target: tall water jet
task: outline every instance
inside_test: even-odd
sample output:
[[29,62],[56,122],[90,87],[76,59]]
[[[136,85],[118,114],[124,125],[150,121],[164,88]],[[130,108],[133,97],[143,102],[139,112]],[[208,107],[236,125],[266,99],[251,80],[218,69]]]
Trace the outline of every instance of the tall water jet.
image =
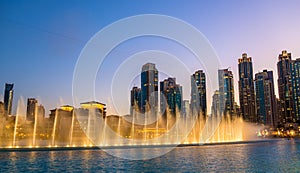
[[17,131],[19,119],[19,116],[23,116],[25,115],[24,108],[25,107],[24,98],[23,99],[22,95],[18,101],[17,109],[15,119],[14,129],[13,138],[13,146],[16,146],[16,141],[17,133],[18,133]]
[[134,135],[135,131],[134,133],[135,129],[134,127],[135,125],[135,110],[132,116],[131,127],[130,136],[132,139],[131,145],[132,144],[133,146],[134,143],[135,138],[134,140],[135,137],[135,133]]
[[117,135],[116,136],[118,140],[117,143],[119,146],[121,144],[121,140],[122,138],[118,136],[121,136],[121,128],[120,130],[121,126],[121,118],[122,117],[118,116],[118,122],[117,131]]
[[11,145],[16,146],[16,139],[18,124],[19,114],[16,114],[15,120],[14,131],[13,140],[13,144]]
[[33,132],[32,145],[35,146],[36,146],[36,133],[37,129],[38,117],[38,108],[37,104],[35,104],[35,108],[34,115],[35,116],[34,119],[34,125]]
[[106,138],[107,126],[107,117],[104,117],[104,124],[102,132],[102,138],[101,142],[102,140],[102,144],[104,147],[107,143],[105,142],[107,142]]
[[[156,118],[156,123],[155,130],[156,128],[155,134],[156,132],[155,137],[157,137],[158,139],[159,135],[159,121],[158,116],[156,116],[157,120]],[[159,141],[160,143],[162,142],[160,141]]]
[[88,109],[88,120],[87,131],[87,135],[89,139],[88,143],[89,143],[90,146],[91,144],[91,142],[96,142],[96,131],[97,127],[96,120],[96,114],[97,110],[95,108],[92,108]]
[[75,114],[74,112],[76,111],[72,110],[72,117],[70,130],[69,139],[69,145],[72,145],[73,141],[73,132],[74,128]]
[[176,127],[176,143],[180,144],[178,143],[180,143],[179,136],[180,136],[179,132],[179,128],[181,120],[180,117],[180,113],[178,108],[176,105],[175,123]]
[[132,114],[131,128],[130,135],[131,139],[132,137],[131,145],[133,145],[135,140],[136,135],[135,134],[135,122],[138,121],[137,118],[139,115],[139,108],[137,103],[135,100],[133,108],[131,109],[133,109]]
[[58,109],[55,110],[55,115],[54,120],[52,134],[52,146],[56,145],[55,144],[55,141],[56,127],[58,115]]

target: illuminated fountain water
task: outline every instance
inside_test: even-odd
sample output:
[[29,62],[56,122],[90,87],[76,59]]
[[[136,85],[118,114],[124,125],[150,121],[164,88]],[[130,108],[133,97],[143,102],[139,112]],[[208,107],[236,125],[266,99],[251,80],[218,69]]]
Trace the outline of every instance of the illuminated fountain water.
[[131,130],[130,133],[130,138],[132,138],[131,146],[132,145],[134,144],[135,132],[135,111],[132,116]]
[[37,131],[38,117],[38,107],[36,104],[35,106],[34,110],[35,108],[34,115],[34,125],[33,132],[32,137],[33,135],[32,140],[32,145],[35,146],[36,146],[36,135]]
[[[12,146],[16,146],[16,141],[17,131],[18,125],[19,115],[20,117],[19,113],[17,113],[15,119],[14,131],[13,136],[13,142]],[[19,109],[19,105],[18,108],[17,109]],[[18,110],[16,111],[19,112]]]
[[58,116],[58,109],[55,110],[55,115],[54,120],[52,132],[52,144],[51,142],[52,146],[55,146],[55,140],[56,132],[56,128]]
[[13,145],[14,147],[17,146],[16,142],[17,140],[18,128],[20,116],[24,116],[25,114],[25,108],[24,97],[23,99],[22,95],[18,101],[17,109],[14,123],[13,139],[12,147]]
[[[103,116],[95,111],[89,110],[87,115],[86,111],[81,117],[80,112],[74,111],[68,115],[68,120],[64,119],[65,115],[63,117],[57,108],[53,114],[49,133],[48,144],[41,143],[41,128],[45,128],[39,120],[36,109],[35,120],[33,126],[29,124],[25,125],[20,112],[22,101],[19,100],[17,112],[14,123],[12,147],[51,147],[78,147],[98,146],[107,147],[122,146],[169,145],[178,145],[182,144],[187,145],[191,144],[218,143],[241,141],[244,139],[244,132],[243,128],[245,124],[241,118],[228,116],[209,116],[205,117],[195,114],[186,114],[184,117],[177,109],[175,115],[166,109],[166,115],[159,114],[155,120],[147,119],[154,115],[150,113],[142,114],[136,112],[128,118],[121,116]],[[23,135],[26,137],[17,138],[21,128],[31,127],[32,130],[25,129],[30,133]],[[24,130],[20,131],[24,133]],[[82,131],[79,136],[80,131]],[[60,134],[65,133],[65,135]]]
[[71,126],[70,132],[69,137],[70,135],[69,140],[69,145],[72,145],[73,137],[74,126],[75,116],[74,112],[76,111],[72,111],[72,115]]

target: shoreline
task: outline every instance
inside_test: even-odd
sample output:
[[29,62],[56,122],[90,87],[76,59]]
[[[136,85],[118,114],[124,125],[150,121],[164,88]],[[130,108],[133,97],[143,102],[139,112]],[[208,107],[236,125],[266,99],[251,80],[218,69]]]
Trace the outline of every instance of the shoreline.
[[177,145],[175,144],[155,145],[128,145],[104,146],[100,147],[96,146],[79,146],[75,147],[71,146],[62,146],[50,147],[46,146],[32,147],[20,147],[12,148],[6,147],[8,148],[0,148],[0,152],[22,152],[43,151],[58,151],[79,150],[103,150],[124,149],[129,149],[150,148],[163,148],[174,147],[179,148],[184,147],[207,146],[228,145],[244,144],[265,143],[286,140],[286,138],[275,138],[271,139],[258,140],[248,141],[236,141],[228,142],[208,143],[201,143],[181,144]]

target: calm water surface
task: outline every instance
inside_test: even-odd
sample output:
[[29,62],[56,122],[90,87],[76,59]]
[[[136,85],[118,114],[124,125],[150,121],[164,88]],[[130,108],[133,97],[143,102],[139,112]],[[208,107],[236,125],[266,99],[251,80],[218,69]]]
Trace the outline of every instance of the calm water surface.
[[[112,156],[101,150],[86,150],[52,151],[14,152],[0,152],[0,172],[114,172],[118,171],[125,172],[198,172],[286,172],[300,172],[300,140],[276,140],[278,141],[241,144],[217,145],[190,147],[182,147],[176,148],[167,154],[160,157],[148,160],[143,160],[137,161],[122,159]],[[160,148],[146,148],[143,152],[160,152]],[[134,149],[126,150],[120,148],[118,152],[134,152]]]

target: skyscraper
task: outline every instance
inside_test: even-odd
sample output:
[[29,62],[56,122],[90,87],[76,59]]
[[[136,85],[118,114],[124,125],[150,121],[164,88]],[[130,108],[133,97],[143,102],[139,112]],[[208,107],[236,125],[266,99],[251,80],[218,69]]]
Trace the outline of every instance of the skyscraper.
[[11,115],[12,111],[12,107],[13,95],[13,91],[14,93],[13,88],[14,84],[10,84],[6,83],[5,85],[4,98],[4,108],[6,116],[9,115]]
[[211,112],[212,116],[217,117],[215,116],[219,116],[219,109],[220,111],[219,105],[220,107],[219,98],[219,92],[220,91],[216,90],[213,95],[212,97],[212,101]]
[[291,74],[292,90],[294,114],[295,116],[292,117],[292,122],[296,122],[300,123],[300,58],[291,61]]
[[146,112],[150,111],[151,113],[155,115],[157,114],[158,104],[158,72],[155,66],[155,64],[151,63],[146,63],[146,64],[142,66],[141,79],[141,112]]
[[191,106],[191,110],[193,115],[201,115],[205,118],[207,115],[207,108],[206,89],[206,80],[205,73],[202,71],[204,70],[199,70],[192,74],[191,77],[191,103],[190,101]]
[[188,100],[183,100],[182,105],[182,111],[181,109],[182,115],[183,117],[187,117],[191,115],[189,115],[190,111],[190,101]]
[[141,89],[135,86],[134,86],[131,91],[131,98],[130,111],[130,115],[133,115],[134,111],[136,112],[140,112],[141,106]]
[[238,83],[239,87],[239,94],[240,108],[241,114],[244,120],[251,122],[257,122],[257,118],[255,110],[255,96],[254,89],[253,74],[253,70],[252,61],[251,57],[247,57],[247,53],[243,53],[245,54],[242,54],[242,58],[238,59],[238,63],[239,79]]
[[255,75],[255,79],[256,99],[256,105],[258,118],[258,122],[269,126],[274,127],[277,125],[276,118],[276,98],[274,90],[274,86],[273,73],[272,71],[263,70],[263,72],[256,73]]
[[220,69],[218,70],[219,86],[219,99],[220,107],[219,105],[220,110],[220,114],[226,116],[224,117],[230,116],[231,118],[234,114],[235,116],[234,103],[234,87],[233,76],[232,71],[231,71],[227,69]]
[[279,116],[280,122],[283,124],[291,122],[293,122],[293,118],[294,114],[293,109],[292,85],[291,78],[291,53],[287,53],[287,51],[283,49],[282,54],[279,54],[277,66],[278,70],[278,86],[280,103]]
[[34,98],[28,98],[27,101],[27,107],[26,120],[29,121],[33,121],[35,120],[35,116],[38,110],[38,101]]
[[181,110],[182,102],[182,87],[178,84],[176,84],[176,78],[169,78],[162,81],[160,83],[160,112],[164,115],[166,115],[166,108],[168,108],[168,109],[173,116],[175,116],[176,112],[176,110],[180,111]]

